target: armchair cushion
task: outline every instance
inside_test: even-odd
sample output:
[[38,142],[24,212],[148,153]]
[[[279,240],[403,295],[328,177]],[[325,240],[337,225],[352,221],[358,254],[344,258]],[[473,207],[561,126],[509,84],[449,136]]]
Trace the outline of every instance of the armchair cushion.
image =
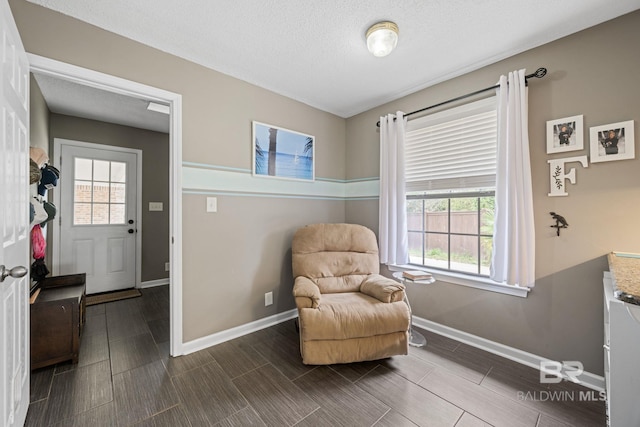
[[318,309],[304,309],[299,311],[301,328],[301,338],[305,341],[331,340],[335,341],[374,336],[378,336],[398,332],[407,332],[409,325],[409,308],[404,302],[391,303],[387,304],[360,292],[348,292],[350,293],[322,294],[323,303]]
[[360,292],[375,298],[384,303],[389,303],[403,301],[405,286],[402,284],[393,280],[377,274],[371,274],[365,278],[360,287]]
[[295,278],[293,293],[298,308],[317,308],[319,304],[321,294],[317,285],[310,279],[304,276],[299,276]]

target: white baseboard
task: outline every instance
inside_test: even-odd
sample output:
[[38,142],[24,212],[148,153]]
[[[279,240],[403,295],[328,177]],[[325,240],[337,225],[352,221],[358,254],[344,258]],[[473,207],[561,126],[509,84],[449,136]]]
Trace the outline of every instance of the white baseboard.
[[158,279],[149,281],[141,282],[138,288],[142,289],[145,288],[149,288],[158,286],[167,285],[171,282],[169,278],[164,278],[166,279]]
[[[413,325],[450,338],[503,357],[533,368],[539,370],[542,361],[548,361],[549,359],[480,337],[425,319],[413,315]],[[579,379],[581,385],[594,390],[601,391],[605,390],[605,378],[588,372],[584,372],[576,378]]]
[[242,325],[206,336],[187,342],[182,345],[183,354],[188,354],[219,344],[260,330],[286,321],[297,317],[298,313],[296,308],[288,311],[280,313]]

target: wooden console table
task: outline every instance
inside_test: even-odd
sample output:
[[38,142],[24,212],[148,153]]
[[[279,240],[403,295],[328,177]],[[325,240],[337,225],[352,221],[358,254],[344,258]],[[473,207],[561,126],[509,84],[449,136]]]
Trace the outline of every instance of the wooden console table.
[[86,275],[84,273],[69,275],[44,278],[38,285],[39,293],[30,307],[31,333],[31,370],[65,361],[70,360],[74,363],[78,362],[80,338],[86,317],[85,310],[85,289]]

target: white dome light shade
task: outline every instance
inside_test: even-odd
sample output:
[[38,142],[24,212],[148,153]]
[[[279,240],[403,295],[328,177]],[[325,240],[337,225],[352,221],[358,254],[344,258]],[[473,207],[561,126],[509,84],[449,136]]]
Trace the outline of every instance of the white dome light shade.
[[367,31],[366,36],[368,49],[375,57],[382,57],[388,55],[394,49],[397,44],[398,38],[398,27],[394,22],[385,21],[372,25]]

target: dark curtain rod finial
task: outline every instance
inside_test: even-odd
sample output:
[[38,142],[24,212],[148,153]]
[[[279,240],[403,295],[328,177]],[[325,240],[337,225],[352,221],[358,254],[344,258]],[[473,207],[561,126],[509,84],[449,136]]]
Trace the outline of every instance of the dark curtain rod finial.
[[[499,85],[496,85],[489,87],[454,98],[441,102],[437,104],[433,105],[405,114],[404,118],[416,114],[438,107],[476,95],[499,87]],[[544,77],[547,73],[547,69],[543,67],[540,67],[533,73],[525,76],[525,80],[532,78],[540,78]],[[380,127],[380,121],[379,120],[375,126]]]
[[548,69],[540,67],[542,68],[539,68],[532,74],[525,76],[525,78],[530,78],[534,77],[536,78],[540,78],[544,77],[547,73],[547,70]]

